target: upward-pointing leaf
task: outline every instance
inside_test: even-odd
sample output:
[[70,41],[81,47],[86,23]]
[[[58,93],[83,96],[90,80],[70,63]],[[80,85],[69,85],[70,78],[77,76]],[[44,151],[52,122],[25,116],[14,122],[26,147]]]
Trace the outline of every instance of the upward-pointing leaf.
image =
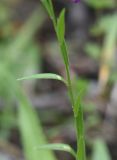
[[57,32],[59,40],[61,43],[64,41],[65,29],[65,10],[64,8],[61,12],[59,17],[57,21]]
[[44,73],[40,74],[36,74],[24,77],[16,79],[19,80],[24,80],[37,79],[53,79],[61,81],[65,83],[65,84],[68,83],[64,80],[65,79],[60,76],[60,75],[49,73]]
[[34,148],[36,149],[40,149],[53,150],[57,150],[69,152],[71,154],[75,157],[76,157],[76,153],[75,152],[68,144],[54,143],[55,144],[51,144],[39,145],[41,146]]
[[42,3],[48,12],[49,16],[52,17],[52,14],[49,2],[48,0],[41,0],[42,2]]
[[92,160],[111,160],[111,158],[107,147],[105,142],[101,139],[99,138],[100,139],[96,139],[93,145],[93,149]]
[[54,9],[52,3],[52,1],[50,0],[41,0],[42,3],[46,9],[50,17],[54,22],[55,24],[53,25],[56,25],[56,19],[54,13]]
[[37,151],[39,150],[33,150],[34,147],[38,145],[42,145],[46,143],[47,142],[42,129],[41,126],[41,124],[38,117],[36,112],[32,106],[31,106],[29,102],[23,94],[22,91],[20,95],[18,92],[17,96],[19,100],[18,114],[19,120],[19,126],[21,134],[22,142],[24,150],[25,155],[25,159],[28,160],[56,160],[56,159],[51,151],[47,150]]

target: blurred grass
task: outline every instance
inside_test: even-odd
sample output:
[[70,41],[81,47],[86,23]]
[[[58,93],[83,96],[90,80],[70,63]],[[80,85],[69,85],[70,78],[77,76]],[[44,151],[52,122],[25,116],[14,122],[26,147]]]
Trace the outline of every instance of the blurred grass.
[[93,149],[92,160],[111,160],[110,154],[106,145],[105,141],[103,139],[99,138],[97,139],[96,139],[93,145]]
[[[25,95],[23,93],[22,88],[18,83],[16,80],[20,75],[24,75],[25,74],[27,70],[31,69],[35,70],[37,66],[35,65],[37,62],[36,54],[38,53],[38,48],[35,44],[33,39],[36,32],[41,25],[43,21],[45,16],[41,8],[37,8],[32,14],[15,37],[14,40],[10,39],[12,40],[8,43],[4,43],[2,46],[2,50],[0,52],[0,58],[1,56],[0,63],[0,94],[7,103],[11,109],[13,114],[13,118],[15,116],[13,112],[15,110],[11,107],[13,107],[13,103],[17,98],[18,104],[18,119],[15,120],[16,123],[19,122],[19,129],[21,134],[23,147],[24,149],[24,154],[27,160],[36,160],[38,159],[47,160],[47,158],[51,160],[55,160],[54,156],[51,151],[40,151],[42,152],[35,150],[34,152],[34,147],[41,144],[45,144],[46,143],[46,139],[37,115],[30,103],[27,99]],[[4,129],[5,121],[2,119],[3,131]],[[12,123],[10,127],[14,126]],[[7,112],[5,116],[7,117]]]
[[[3,4],[12,2],[8,0],[2,0],[0,3],[0,97],[5,100],[5,104],[3,112],[1,113],[0,120],[1,132],[0,136],[5,139],[9,137],[9,132],[11,127],[16,127],[19,122],[19,127],[22,137],[22,142],[24,149],[25,157],[29,160],[35,160],[40,159],[44,160],[48,159],[53,160],[55,159],[51,151],[38,151],[40,150],[35,151],[34,148],[39,145],[47,143],[37,114],[26,97],[18,83],[15,80],[20,77],[29,75],[32,70],[36,70],[38,65],[38,60],[37,62],[38,57],[37,55],[39,51],[39,47],[34,41],[34,37],[36,32],[41,25],[44,19],[43,11],[40,9],[36,9],[26,23],[22,26],[21,30],[17,33],[15,38],[11,37],[11,30],[10,18],[11,10],[9,10],[9,7]],[[101,53],[101,47],[97,44],[88,44],[86,48],[90,56],[95,59],[99,59],[101,63],[100,68],[99,79],[100,83],[104,83],[104,86],[111,77],[117,80],[117,76],[113,76],[112,69],[111,71],[112,65],[112,60],[114,56],[114,51],[116,46],[117,34],[117,25],[116,18],[117,20],[116,14],[112,14],[112,15],[101,17],[92,30],[92,33],[97,36],[104,35],[104,41]],[[98,141],[96,140],[93,147],[94,147],[93,151],[92,160],[97,160],[102,158],[106,160],[110,158],[105,142],[101,140]],[[115,5],[116,1],[112,0],[105,0],[101,1],[97,0],[90,0],[85,2],[89,5],[97,10],[108,8],[115,8],[116,4]],[[85,87],[89,84],[79,79],[74,88],[76,89],[75,96],[78,90],[83,88],[81,87]],[[16,99],[19,101],[18,114],[18,118],[17,118],[13,108],[13,103]],[[102,75],[101,73],[104,67],[106,71],[105,70]],[[20,95],[14,94],[17,92],[21,92]],[[83,97],[85,92],[82,93],[81,97]],[[105,77],[105,72],[108,74]],[[92,123],[95,121],[91,119]],[[1,3],[3,1],[6,3]],[[18,88],[14,85],[16,84]]]

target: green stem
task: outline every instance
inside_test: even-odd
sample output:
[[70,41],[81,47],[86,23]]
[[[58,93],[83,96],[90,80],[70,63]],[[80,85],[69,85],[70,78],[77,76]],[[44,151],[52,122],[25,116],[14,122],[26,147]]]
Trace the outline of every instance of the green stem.
[[83,114],[83,110],[81,105],[80,103],[78,113],[76,117],[75,118],[76,127],[77,137],[77,157],[76,155],[77,158],[75,159],[82,160],[86,160],[86,157],[85,144],[84,129],[84,125]]
[[67,55],[66,60],[67,58],[67,65],[64,60],[65,65],[67,80],[68,88],[70,99],[72,104],[72,108],[74,108],[75,102],[74,101],[74,97],[72,88],[72,84],[70,74],[70,69],[69,60],[68,53],[65,41],[65,39],[62,45],[60,43],[60,48],[63,56],[65,52],[65,55]]
[[[85,146],[84,133],[84,126],[83,115],[83,111],[80,105],[79,109],[78,114],[76,117],[74,112],[75,123],[76,128],[77,144],[77,153],[76,160],[86,160]],[[74,111],[75,105],[75,101],[73,93],[72,84],[70,74],[70,69],[69,60],[68,53],[65,41],[65,38],[64,41],[62,45],[60,43],[60,48],[63,56],[65,51],[67,56],[66,59],[67,57],[67,65],[64,60],[66,72],[67,77],[68,89],[68,90],[70,97],[71,102],[73,110]],[[59,42],[59,39],[58,40]]]
[[59,40],[59,37],[57,31],[57,22],[54,10],[53,5],[51,0],[49,0],[49,2],[51,9],[51,15],[52,13],[51,17],[53,24],[57,37],[57,38],[59,42],[60,49],[62,54],[65,66],[67,79],[67,85],[70,98],[74,114],[75,124],[76,128],[77,142],[77,153],[76,160],[86,160],[85,149],[84,131],[83,113],[82,108],[81,106],[76,106],[79,107],[78,113],[76,117],[74,109],[75,107],[75,101],[73,91],[72,83],[70,75],[70,69],[68,53],[66,44],[65,39],[64,37],[62,44]]

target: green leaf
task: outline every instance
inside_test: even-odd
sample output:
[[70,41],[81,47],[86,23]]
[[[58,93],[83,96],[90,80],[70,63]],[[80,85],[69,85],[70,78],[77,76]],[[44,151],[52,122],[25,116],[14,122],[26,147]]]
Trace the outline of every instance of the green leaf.
[[42,145],[46,143],[47,143],[44,133],[42,129],[41,124],[38,117],[36,112],[30,104],[28,100],[26,99],[25,95],[17,93],[19,94],[17,95],[19,102],[18,113],[19,123],[19,127],[21,134],[22,142],[24,150],[24,152],[26,160],[39,160],[37,159],[44,160],[56,160],[56,159],[51,151],[42,150],[42,151],[33,150],[34,147],[38,145]]
[[96,0],[86,0],[87,3],[92,7],[96,9],[101,9],[108,8],[112,8],[116,6],[116,2],[113,0],[100,0],[102,1]]
[[55,143],[53,144],[48,144],[42,145],[38,147],[34,148],[36,149],[40,149],[39,150],[41,149],[52,150],[57,150],[69,152],[71,154],[75,157],[76,157],[76,153],[75,152],[68,144]]
[[59,17],[57,21],[57,32],[60,43],[62,43],[64,41],[65,31],[65,10],[64,8],[61,12]]
[[38,79],[52,79],[61,81],[65,83],[66,84],[67,83],[60,75],[49,73],[43,73],[41,74],[35,74],[33,75],[20,78],[16,79],[19,80],[21,81],[22,80]]
[[49,15],[53,22],[55,29],[56,27],[56,17],[54,13],[54,10],[53,5],[51,0],[41,0],[42,3],[46,9]]
[[90,42],[86,44],[85,49],[86,53],[92,58],[97,60],[98,59],[99,59],[101,52],[101,48],[98,44],[91,42]]
[[[38,8],[33,12],[31,16],[24,25],[18,33],[14,40],[12,41],[11,42],[6,48],[4,52],[4,55],[6,55],[6,62],[11,64],[15,62],[13,61],[19,60],[18,58],[20,57],[25,47],[27,46],[34,36],[36,31],[38,30],[42,23],[45,18],[45,15],[41,7]],[[19,61],[18,62],[19,64]]]
[[43,5],[46,9],[50,17],[52,17],[52,12],[51,7],[49,1],[50,0],[41,0],[41,1]]
[[105,142],[101,139],[96,139],[93,145],[93,150],[92,159],[90,160],[111,160],[111,158],[107,147]]

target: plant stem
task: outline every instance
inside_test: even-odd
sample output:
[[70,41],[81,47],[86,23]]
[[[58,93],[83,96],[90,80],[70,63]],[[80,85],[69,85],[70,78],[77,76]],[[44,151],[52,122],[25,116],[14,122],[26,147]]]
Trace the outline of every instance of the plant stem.
[[77,137],[77,158],[75,159],[80,160],[86,160],[85,144],[84,129],[84,125],[83,114],[83,110],[81,104],[80,104],[78,113],[76,117],[75,116],[76,129],[77,135],[76,133]]
[[67,78],[67,82],[68,86],[67,85],[68,89],[70,98],[72,104],[72,108],[74,108],[75,102],[74,101],[74,97],[72,88],[72,84],[70,74],[70,69],[69,60],[68,53],[65,40],[64,41],[62,45],[60,43],[60,48],[63,56],[64,52],[67,56],[66,55],[67,60],[67,64],[65,64],[66,74]]
[[[81,107],[77,106],[78,107],[79,107],[78,115],[76,116],[75,117],[75,112],[74,115],[76,130],[77,146],[77,153],[76,160],[86,160],[85,146],[84,133],[84,126],[83,115],[83,111]],[[66,54],[67,62],[69,63],[65,64],[65,65],[67,80],[68,86],[68,90],[72,106],[73,110],[73,113],[74,111],[75,105],[75,101],[73,91],[72,83],[70,73],[70,69],[69,60],[68,53],[65,41],[65,38],[64,41],[62,45],[60,43],[60,48],[63,56],[64,52],[66,52]],[[65,61],[63,62],[65,63]],[[58,40],[59,42],[59,39]]]
[[52,20],[54,28],[56,33],[60,48],[64,62],[65,66],[66,73],[67,79],[67,85],[70,98],[74,114],[75,124],[76,128],[77,144],[77,153],[76,160],[86,160],[85,146],[84,133],[84,128],[83,115],[83,111],[81,105],[77,106],[76,107],[78,107],[78,113],[76,116],[75,112],[75,106],[76,104],[74,96],[73,91],[72,83],[70,73],[70,66],[67,47],[65,40],[65,39],[64,37],[62,42],[60,42],[59,37],[57,30],[57,21],[54,10],[53,5],[51,0],[46,1],[48,2],[50,8],[51,16],[50,16]]

